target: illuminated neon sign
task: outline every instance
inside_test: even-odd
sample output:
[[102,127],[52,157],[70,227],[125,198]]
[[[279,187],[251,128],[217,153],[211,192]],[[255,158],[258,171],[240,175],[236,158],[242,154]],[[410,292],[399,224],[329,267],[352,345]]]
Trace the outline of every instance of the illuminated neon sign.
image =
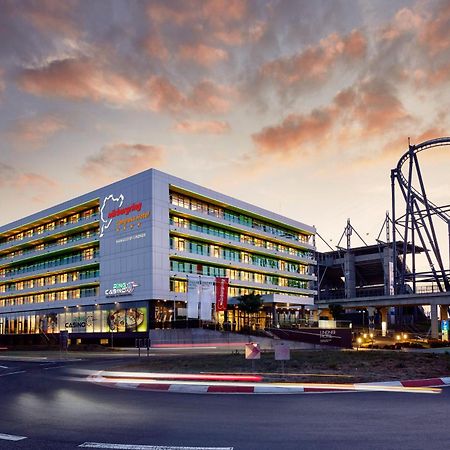
[[140,285],[133,281],[130,282],[114,283],[112,289],[106,289],[105,292],[105,296],[108,297],[113,297],[130,295],[134,292],[135,288],[139,286]]
[[[100,208],[100,218],[101,222],[100,237],[103,237],[105,233],[110,227],[113,220],[116,219],[115,228],[117,232],[130,230],[141,227],[141,221],[146,219],[150,216],[150,212],[141,212],[142,206],[142,202],[136,202],[124,206],[125,197],[122,193],[116,197],[112,194],[105,197]],[[135,212],[139,214],[130,216],[130,214]]]

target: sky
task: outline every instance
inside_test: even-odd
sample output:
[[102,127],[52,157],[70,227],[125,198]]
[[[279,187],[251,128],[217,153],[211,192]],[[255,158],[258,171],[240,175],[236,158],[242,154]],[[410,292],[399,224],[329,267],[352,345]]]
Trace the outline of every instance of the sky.
[[[336,245],[348,219],[369,244],[375,242],[390,204],[390,171],[411,143],[450,135],[450,1],[341,0],[315,1],[289,0],[174,0],[166,1],[78,0],[0,1],[0,225],[6,223],[152,167],[317,227],[318,231],[331,246]],[[428,194],[436,204],[450,204],[448,170],[450,154],[443,149],[422,156]]]

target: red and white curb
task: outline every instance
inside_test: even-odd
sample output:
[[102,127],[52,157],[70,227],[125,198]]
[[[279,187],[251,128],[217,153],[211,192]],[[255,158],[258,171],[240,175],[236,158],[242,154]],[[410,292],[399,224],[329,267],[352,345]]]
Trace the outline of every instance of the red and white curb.
[[[272,383],[232,381],[225,382],[221,380],[212,381],[211,377],[204,381],[184,380],[183,376],[189,377],[189,375],[151,374],[110,372],[99,372],[87,377],[87,381],[107,387],[148,391],[179,393],[202,394],[212,393],[217,394],[297,394],[320,393],[357,392],[397,392],[430,393],[440,393],[442,387],[450,385],[450,377],[418,380],[395,381],[372,383],[339,384],[313,383]],[[162,380],[163,375],[171,379]]]

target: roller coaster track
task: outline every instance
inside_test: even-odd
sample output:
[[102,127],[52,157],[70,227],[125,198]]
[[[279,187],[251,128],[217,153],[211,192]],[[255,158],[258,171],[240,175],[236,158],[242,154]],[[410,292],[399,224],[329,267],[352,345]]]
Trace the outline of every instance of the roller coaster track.
[[[428,198],[424,184],[417,154],[425,150],[438,147],[450,146],[450,136],[429,140],[416,145],[409,145],[409,149],[400,159],[395,169],[391,170],[392,192],[392,210],[394,225],[394,235],[396,226],[404,226],[404,240],[402,256],[404,263],[397,271],[396,246],[393,247],[394,257],[394,268],[396,291],[405,292],[407,279],[413,280],[413,292],[416,286],[415,260],[415,235],[419,238],[429,264],[431,271],[427,273],[425,279],[433,279],[441,291],[450,291],[450,272],[444,265],[433,220],[434,215],[446,223],[449,231],[449,254],[450,252],[450,224],[449,205],[439,207]],[[396,181],[406,205],[405,214],[395,218],[395,185]],[[411,233],[412,243],[412,277],[407,274],[406,262],[409,232]],[[414,174],[419,183],[419,189],[413,186]]]

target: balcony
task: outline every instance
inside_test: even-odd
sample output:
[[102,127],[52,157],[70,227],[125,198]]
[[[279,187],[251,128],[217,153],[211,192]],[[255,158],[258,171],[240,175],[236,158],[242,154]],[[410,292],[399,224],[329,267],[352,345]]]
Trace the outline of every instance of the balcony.
[[79,279],[74,281],[70,281],[65,283],[55,283],[54,285],[38,286],[21,290],[8,290],[5,292],[0,292],[0,299],[7,298],[14,298],[14,297],[45,293],[56,291],[83,287],[93,285],[99,285],[99,276],[94,277]]
[[47,230],[40,234],[33,234],[33,236],[25,237],[20,240],[13,240],[0,244],[0,252],[4,250],[11,250],[14,248],[20,248],[25,246],[35,241],[40,241],[50,237],[52,238],[63,237],[68,231],[72,231],[78,228],[83,228],[87,226],[95,223],[99,221],[99,214],[94,214],[90,216],[85,218],[81,218],[75,222],[68,222],[63,225],[55,226],[55,228],[51,230]]
[[231,269],[240,269],[248,271],[274,275],[297,279],[307,281],[316,281],[317,279],[316,275],[303,274],[296,272],[284,271],[277,268],[267,267],[256,265],[235,260],[228,260],[221,258],[212,257],[208,255],[204,255],[171,249],[169,253],[169,257],[176,257],[185,260],[189,262],[210,264],[215,266],[219,266]]
[[198,218],[201,221],[220,226],[239,232],[243,232],[247,234],[273,241],[281,244],[303,249],[314,250],[314,246],[310,243],[285,236],[273,234],[265,231],[259,228],[254,228],[238,222],[229,221],[215,214],[210,214],[197,210],[193,210],[170,204],[169,207],[171,211],[176,212],[183,216]]
[[0,282],[12,280],[18,280],[22,278],[28,278],[32,275],[42,274],[43,276],[60,273],[61,269],[72,268],[74,269],[87,267],[93,265],[99,265],[99,254],[98,252],[94,254],[94,258],[88,259],[81,256],[82,255],[73,256],[66,258],[62,261],[42,263],[39,267],[26,268],[17,270],[12,273],[7,274],[3,277],[0,277]]
[[98,233],[94,233],[94,234],[88,237],[83,238],[79,239],[74,239],[69,241],[65,244],[61,245],[56,243],[48,246],[41,250],[30,250],[25,252],[21,255],[16,256],[12,257],[0,257],[0,267],[4,267],[9,265],[28,260],[36,259],[46,255],[57,254],[68,250],[73,249],[91,244],[98,241]]
[[232,240],[212,234],[192,230],[189,228],[178,227],[174,225],[170,225],[170,232],[175,235],[190,238],[196,238],[198,240],[234,248],[240,250],[245,250],[252,253],[256,253],[268,256],[276,257],[284,260],[291,261],[307,265],[316,264],[316,260],[305,256],[299,256],[291,253],[274,250],[254,245],[250,243],[234,240]]
[[[268,283],[260,283],[246,280],[230,279],[229,284],[230,287],[236,287],[247,288],[257,290],[267,291],[271,291],[275,293],[288,293],[298,295],[312,296],[316,294],[315,290],[285,286],[281,286]],[[169,276],[172,278],[182,279],[186,279],[189,274],[190,273],[186,273],[171,271]],[[188,294],[184,293],[174,293],[181,299]]]

